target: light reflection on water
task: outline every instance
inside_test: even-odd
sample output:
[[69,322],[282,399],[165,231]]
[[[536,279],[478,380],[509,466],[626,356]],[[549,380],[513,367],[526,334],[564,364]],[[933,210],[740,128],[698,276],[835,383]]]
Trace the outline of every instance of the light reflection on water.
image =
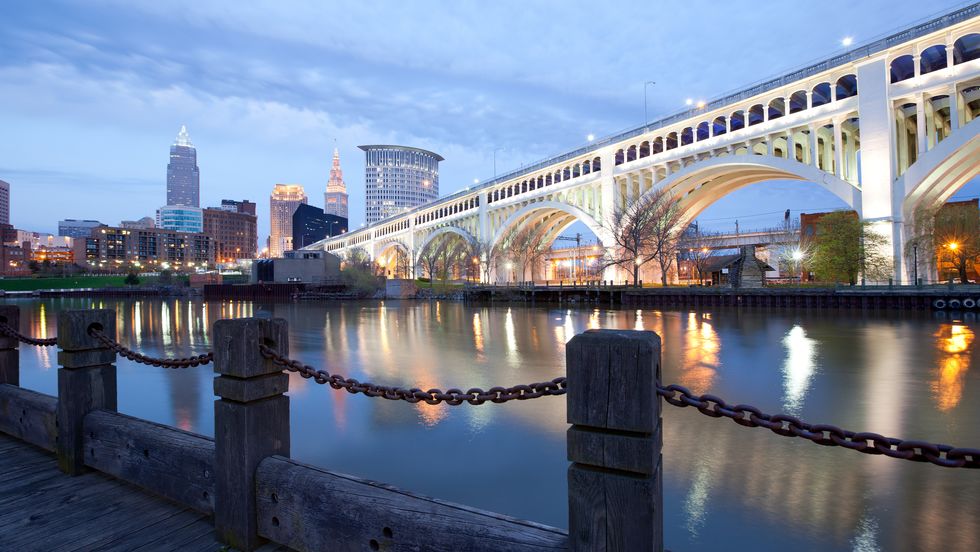
[[[663,379],[772,412],[785,411],[817,423],[830,423],[851,429],[972,447],[980,446],[980,408],[974,399],[980,378],[973,369],[975,324],[913,315],[771,311],[676,311],[501,307],[476,307],[450,303],[352,303],[341,307],[310,304],[255,304],[244,302],[132,301],[12,300],[23,307],[22,329],[38,336],[55,335],[58,309],[99,307],[116,308],[119,340],[157,357],[199,354],[211,348],[207,327],[217,319],[255,315],[285,317],[290,323],[289,356],[360,380],[412,387],[487,387],[548,380],[564,373],[564,345],[577,331],[598,327],[654,330],[663,337]],[[666,544],[676,552],[726,544],[734,549],[855,550],[976,550],[980,532],[980,477],[966,470],[951,470],[822,447],[699,415],[695,410],[664,407],[664,473]],[[425,494],[560,526],[565,526],[565,406],[563,397],[496,405],[450,407],[396,403],[330,390],[290,373],[293,457],[313,464],[390,483]],[[119,362],[120,411],[202,433],[214,433],[210,367],[166,370]],[[56,390],[55,353],[51,348],[22,348],[23,386],[49,393]]]

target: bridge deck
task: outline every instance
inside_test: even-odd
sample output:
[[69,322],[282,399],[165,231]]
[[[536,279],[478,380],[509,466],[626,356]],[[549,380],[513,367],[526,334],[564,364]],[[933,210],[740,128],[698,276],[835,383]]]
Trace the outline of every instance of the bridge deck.
[[[215,539],[212,522],[208,516],[149,494],[133,486],[96,472],[70,478],[59,470],[53,455],[0,433],[0,548],[7,550],[30,551],[141,551],[210,551],[227,550]],[[269,551],[286,549],[269,546],[262,549]]]

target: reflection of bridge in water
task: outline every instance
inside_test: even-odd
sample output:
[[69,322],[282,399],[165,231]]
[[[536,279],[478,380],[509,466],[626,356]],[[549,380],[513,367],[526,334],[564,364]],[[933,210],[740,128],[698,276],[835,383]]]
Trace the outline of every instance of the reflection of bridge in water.
[[[505,247],[510,231],[527,229],[548,244],[575,222],[582,222],[605,244],[613,243],[605,229],[615,211],[655,189],[667,189],[679,200],[686,221],[690,221],[715,201],[744,186],[775,179],[806,181],[826,189],[889,238],[897,282],[913,273],[902,255],[908,224],[918,208],[938,206],[976,175],[980,144],[980,42],[980,5],[975,4],[808,66],[750,87],[706,104],[567,152],[360,229],[310,246],[340,254],[361,247],[395,274],[401,259],[419,259],[426,248],[457,235],[485,252],[487,246]],[[478,261],[490,265],[491,281],[515,278],[485,254]],[[618,269],[610,267],[602,280],[624,280]]]

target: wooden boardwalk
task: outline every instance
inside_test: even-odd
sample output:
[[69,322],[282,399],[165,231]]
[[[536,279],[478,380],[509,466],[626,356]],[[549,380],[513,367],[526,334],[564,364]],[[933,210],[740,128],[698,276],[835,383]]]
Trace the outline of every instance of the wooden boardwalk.
[[[211,517],[147,493],[136,487],[94,471],[75,477],[67,476],[59,470],[54,455],[0,432],[0,550],[60,552],[81,551],[103,552],[114,551],[210,551],[229,550],[215,540]],[[271,545],[264,550],[285,550]]]

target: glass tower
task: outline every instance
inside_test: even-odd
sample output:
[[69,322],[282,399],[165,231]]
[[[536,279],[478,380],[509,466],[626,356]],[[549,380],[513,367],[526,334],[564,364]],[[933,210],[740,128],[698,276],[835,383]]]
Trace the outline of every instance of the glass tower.
[[358,147],[366,152],[365,182],[366,192],[366,223],[372,224],[438,198],[438,163],[445,159],[436,153],[416,148],[393,145],[366,145]]
[[186,128],[183,124],[175,142],[170,149],[170,161],[167,168],[167,191],[166,206],[182,206],[199,207],[199,171],[196,160],[196,150],[190,141]]

